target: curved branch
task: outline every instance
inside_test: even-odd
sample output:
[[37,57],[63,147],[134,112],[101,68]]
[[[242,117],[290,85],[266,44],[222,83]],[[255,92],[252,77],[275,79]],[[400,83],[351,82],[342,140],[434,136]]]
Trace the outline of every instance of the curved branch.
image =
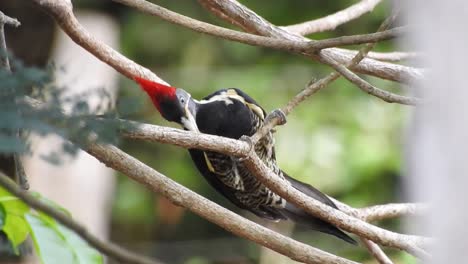
[[297,24],[288,26],[280,27],[292,33],[300,35],[307,35],[315,33],[333,30],[338,26],[360,17],[366,13],[370,12],[383,0],[363,0],[347,8],[335,13],[318,19]]
[[[393,52],[369,52],[367,56],[365,57],[370,58],[380,61],[393,62],[398,62],[404,60],[414,59],[420,57],[421,55],[420,53],[416,52],[400,52],[397,51]],[[341,50],[345,53],[351,54],[349,55],[354,56],[359,51],[343,49]],[[420,69],[421,73],[424,73],[424,71]]]
[[44,9],[49,15],[51,15],[72,40],[102,61],[109,65],[128,78],[132,79],[136,76],[140,76],[150,80],[166,84],[166,82],[149,70],[139,65],[116,51],[109,46],[99,41],[88,32],[77,20],[73,13],[71,1],[61,0],[31,0]]
[[309,51],[319,50],[322,49],[341,46],[362,44],[367,43],[373,43],[391,39],[401,35],[406,31],[405,27],[399,27],[379,32],[366,34],[348,36],[344,36],[333,38],[326,39],[318,41],[314,41],[309,44]]
[[393,264],[393,263],[388,257],[382,249],[375,243],[369,240],[365,239],[361,239],[362,242],[368,250],[380,264]]
[[[415,254],[424,254],[420,247],[425,246],[429,240],[421,237],[398,234],[368,224],[361,220],[349,216],[342,212],[322,204],[315,200],[294,189],[286,182],[282,181],[261,162],[247,142],[171,128],[157,126],[129,121],[117,120],[121,125],[121,134],[126,137],[136,139],[141,139],[178,145],[187,148],[196,148],[221,152],[226,154],[245,158],[250,170],[258,174],[260,179],[265,185],[291,202],[303,208],[312,214],[336,225],[341,228],[377,242],[381,244],[406,250]],[[145,165],[112,146],[98,146],[94,144],[94,148],[88,147],[88,152],[110,166],[147,185],[153,181],[142,173],[149,173],[158,177],[152,189],[160,192],[175,203],[181,205],[181,196],[177,193],[168,193],[167,188],[171,189],[178,188],[168,184],[168,180],[160,174],[151,170]],[[205,211],[206,209],[198,209],[190,208],[192,201],[200,201],[191,196],[187,196],[188,200],[183,204],[196,213],[234,232],[228,223],[220,223],[218,218],[209,214],[213,211]],[[259,242],[251,237],[241,232],[235,234]],[[29,100],[33,107],[40,107],[35,100]],[[285,249],[280,250],[276,246],[270,248],[283,254]],[[262,240],[261,245],[269,246]],[[343,212],[350,211],[345,207]],[[105,154],[109,151],[114,154]],[[171,198],[172,194],[177,196]],[[141,171],[142,167],[146,171]],[[230,215],[228,219],[233,219]]]
[[[175,204],[186,208],[204,218],[239,236],[247,239],[269,248],[292,259],[308,263],[323,263],[352,264],[356,262],[341,258],[299,242],[268,229],[242,217],[197,194],[172,180],[114,146],[110,145],[100,145],[91,143],[82,148],[90,154],[108,166],[124,174],[155,192],[159,193]],[[192,132],[178,129],[138,123],[133,121],[119,120],[107,120],[119,122],[120,134],[126,137],[171,144],[187,148],[194,148],[209,149],[229,153],[240,157],[245,156],[249,153],[250,147],[246,142],[210,135]],[[26,96],[23,101],[35,109],[41,109],[46,104]]]
[[[236,20],[243,30],[256,34],[294,41],[309,41],[309,39],[291,33],[272,24],[254,12],[238,2],[234,0],[203,0],[209,2],[231,19]],[[406,66],[398,65],[374,60],[366,58],[353,68],[354,71],[370,75],[389,80],[401,82],[407,82],[410,80],[420,79],[424,76],[421,70]],[[348,64],[353,57],[348,50],[333,48],[323,49],[321,54],[308,53],[304,55],[323,63],[321,55],[326,55],[332,58],[341,64]],[[146,2],[143,0],[114,0],[120,2]]]
[[293,204],[303,209],[312,215],[331,223],[344,230],[355,234],[359,236],[373,241],[379,244],[404,250],[413,255],[420,257],[427,257],[427,253],[423,250],[430,244],[430,239],[412,235],[406,235],[382,229],[357,218],[349,216],[343,212],[328,206],[314,199],[299,191],[283,180],[276,176],[260,159],[252,150],[245,162],[250,171],[254,172],[258,179],[266,186],[273,191]]
[[361,208],[356,209],[356,214],[355,216],[360,218],[367,222],[371,222],[378,221],[391,218],[395,218],[408,215],[419,215],[423,214],[429,210],[427,206],[423,204],[403,203],[395,203],[393,204],[378,205]]
[[408,105],[415,105],[419,104],[423,101],[418,98],[409,97],[396,94],[377,88],[361,78],[346,67],[341,64],[337,62],[327,55],[321,57],[323,62],[329,65],[333,68],[349,81],[353,83],[362,90],[367,93],[383,100],[389,103],[396,103]]
[[160,262],[153,260],[141,255],[133,253],[113,243],[103,241],[91,234],[87,229],[64,213],[41,201],[37,198],[26,191],[21,189],[6,176],[2,173],[0,173],[0,185],[6,189],[9,192],[16,196],[31,207],[47,214],[55,219],[61,224],[74,231],[78,235],[99,251],[113,259],[126,263],[145,264],[160,264]]
[[170,179],[112,145],[103,145],[91,144],[87,146],[86,151],[108,166],[121,172],[155,192],[159,193],[177,205],[184,207],[198,215],[220,226],[228,231],[257,243],[289,257],[294,260],[309,263],[325,263],[348,264],[357,263],[352,261],[330,254],[294,240],[264,227],[242,217],[199,195]]

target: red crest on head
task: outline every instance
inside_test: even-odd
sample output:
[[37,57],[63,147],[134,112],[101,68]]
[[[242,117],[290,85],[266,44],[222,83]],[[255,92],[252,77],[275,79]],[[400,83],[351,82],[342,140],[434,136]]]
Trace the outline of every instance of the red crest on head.
[[135,80],[141,87],[150,97],[157,109],[161,112],[160,106],[160,102],[165,99],[173,99],[175,98],[176,88],[170,86],[155,82],[139,77],[134,77]]

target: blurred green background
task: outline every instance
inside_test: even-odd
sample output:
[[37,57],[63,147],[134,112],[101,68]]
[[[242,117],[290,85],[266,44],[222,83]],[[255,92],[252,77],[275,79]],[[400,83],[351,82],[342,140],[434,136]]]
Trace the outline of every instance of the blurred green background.
[[[407,108],[396,104],[389,104],[367,95],[343,79],[340,79],[302,104],[289,116],[287,125],[277,129],[276,138],[277,157],[281,167],[295,178],[313,185],[327,194],[356,207],[403,201],[401,181],[402,131]],[[232,87],[240,88],[258,101],[268,112],[284,105],[312,79],[320,79],[332,70],[301,56],[227,41],[194,32],[107,1],[74,1],[75,9],[88,9],[104,11],[116,17],[121,24],[121,51],[125,56],[150,69],[174,86],[183,88],[199,99],[218,89]],[[119,174],[112,214],[111,239],[123,245],[147,253],[169,263],[203,264],[216,263],[268,263],[260,246],[237,237],[201,218],[170,203]],[[120,146],[127,152],[185,186],[219,203],[256,221],[260,220],[235,208],[213,190],[196,171],[186,150],[172,146],[145,142],[123,140]],[[240,1],[276,25],[287,25],[322,17],[342,9],[358,1],[286,0],[268,1],[251,0]],[[178,126],[164,121],[135,83],[122,77],[120,81],[121,107],[134,106],[135,111],[123,114],[124,118],[166,126]],[[303,242],[357,261],[375,263],[364,248],[349,245],[332,237],[315,233],[299,226],[290,235]],[[316,39],[371,32],[376,30],[390,9],[385,1],[371,13],[329,32],[311,35]],[[161,1],[154,2],[169,9],[200,20],[233,28],[206,11],[195,1]],[[402,252],[388,251],[397,263],[411,263],[413,259]],[[366,77],[379,87],[391,90],[399,89],[398,84]],[[376,51],[395,51],[395,43],[385,42],[377,45]],[[399,220],[392,220],[380,224],[397,231],[402,230]],[[277,226],[281,231],[289,234],[288,227]]]

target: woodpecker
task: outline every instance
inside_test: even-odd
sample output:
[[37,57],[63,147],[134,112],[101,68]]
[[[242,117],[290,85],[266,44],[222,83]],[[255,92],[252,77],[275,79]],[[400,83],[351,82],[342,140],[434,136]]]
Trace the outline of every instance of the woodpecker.
[[[187,91],[137,77],[134,79],[148,95],[159,112],[166,120],[180,124],[186,130],[221,136],[229,138],[238,139],[244,136],[252,136],[263,124],[266,114],[263,108],[253,99],[241,90],[236,88],[222,89],[211,94],[200,100],[194,100]],[[212,187],[234,204],[240,208],[251,212],[259,217],[273,221],[290,220],[307,226],[314,230],[333,235],[349,243],[356,244],[355,240],[342,231],[331,224],[309,214],[302,209],[288,202],[261,183],[245,166],[242,159],[216,152],[197,149],[188,149],[191,157],[199,171]],[[294,179],[280,169],[276,161],[273,135],[271,131],[254,145],[255,151],[262,160],[275,174],[289,182],[294,188],[323,203],[336,209],[338,208],[328,197],[312,186]]]

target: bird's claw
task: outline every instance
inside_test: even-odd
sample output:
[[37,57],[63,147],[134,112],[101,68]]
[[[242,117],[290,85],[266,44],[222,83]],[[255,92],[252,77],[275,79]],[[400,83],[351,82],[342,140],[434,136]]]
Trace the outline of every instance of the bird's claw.
[[[249,151],[246,153],[251,153],[249,152],[252,151],[254,143],[253,142],[251,138],[251,137],[244,135],[243,135],[238,139],[245,142],[249,145]],[[239,161],[243,161],[248,158],[248,154],[247,155],[243,157],[239,157],[238,159]]]
[[280,109],[274,109],[267,117],[266,123],[273,119],[277,119],[278,121],[278,125],[282,125],[286,124],[287,120],[285,113]]

